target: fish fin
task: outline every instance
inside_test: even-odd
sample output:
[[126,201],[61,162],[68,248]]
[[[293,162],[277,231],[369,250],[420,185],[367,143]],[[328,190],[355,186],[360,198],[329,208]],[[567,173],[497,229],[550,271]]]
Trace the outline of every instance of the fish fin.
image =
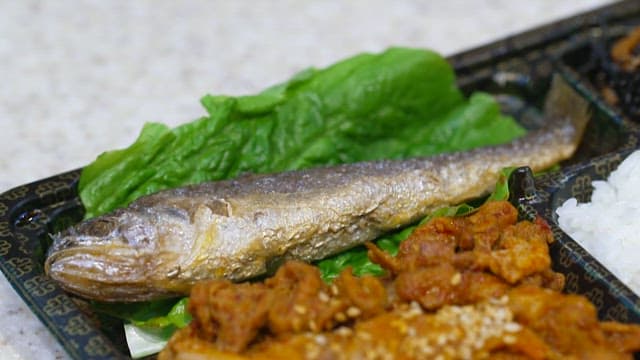
[[271,258],[267,258],[265,262],[266,274],[266,276],[270,276],[276,273],[277,270],[285,263],[287,259],[283,256],[282,255],[280,256],[275,256]]
[[207,208],[212,214],[219,216],[227,217],[232,216],[232,209],[231,204],[227,201],[223,199],[207,199],[206,201],[200,202],[194,206],[186,209],[189,215],[190,221],[194,223],[198,214],[203,208]]
[[589,101],[584,97],[561,76],[557,74],[553,76],[550,89],[545,100],[544,111],[545,115],[548,120],[545,126],[554,128],[567,127],[573,130],[571,134],[573,144],[579,144],[591,115]]

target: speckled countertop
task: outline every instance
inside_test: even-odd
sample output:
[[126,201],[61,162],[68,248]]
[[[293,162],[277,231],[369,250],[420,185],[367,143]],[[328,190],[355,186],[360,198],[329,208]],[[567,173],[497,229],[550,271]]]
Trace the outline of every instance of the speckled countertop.
[[[378,51],[392,45],[425,47],[450,54],[611,2],[607,0],[558,1],[554,0],[457,0],[403,1],[369,0],[308,2],[289,0],[267,2],[233,1],[4,1],[0,1],[0,193],[21,184],[83,166],[104,150],[126,146],[134,140],[145,121],[158,121],[174,125],[196,118],[204,113],[197,100],[205,93],[243,94],[253,92],[280,81],[308,66],[324,66],[361,51]],[[4,277],[0,274],[0,359],[64,359],[68,356],[14,292]]]

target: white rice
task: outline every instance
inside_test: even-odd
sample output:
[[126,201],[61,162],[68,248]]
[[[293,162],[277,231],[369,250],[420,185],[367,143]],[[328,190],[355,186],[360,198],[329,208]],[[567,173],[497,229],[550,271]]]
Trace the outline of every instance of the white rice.
[[640,151],[635,151],[622,162],[616,170],[611,173],[606,181],[596,181],[592,183],[594,189],[590,203],[578,203],[575,198],[569,199],[560,207],[556,211],[560,228],[576,241],[590,253],[631,289],[636,293],[640,295]]

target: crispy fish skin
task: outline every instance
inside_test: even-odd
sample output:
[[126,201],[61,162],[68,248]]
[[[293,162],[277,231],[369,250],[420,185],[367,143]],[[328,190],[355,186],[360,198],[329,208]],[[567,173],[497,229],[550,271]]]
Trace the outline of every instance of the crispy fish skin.
[[548,125],[508,144],[418,159],[368,162],[265,175],[246,176],[231,180],[207,183],[168,190],[140,198],[125,208],[81,223],[55,236],[45,264],[45,271],[66,290],[84,297],[104,301],[142,301],[188,293],[194,283],[203,279],[222,278],[239,281],[265,274],[270,267],[286,259],[316,260],[341,251],[418,220],[436,208],[461,202],[488,193],[495,185],[502,167],[529,166],[534,170],[541,170],[571,156],[577,147],[589,117],[588,103],[559,78],[555,78],[545,108]]

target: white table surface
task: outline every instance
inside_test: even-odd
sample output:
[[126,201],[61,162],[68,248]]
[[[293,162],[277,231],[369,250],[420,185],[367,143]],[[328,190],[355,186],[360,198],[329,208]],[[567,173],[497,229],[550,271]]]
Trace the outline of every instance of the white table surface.
[[[611,2],[607,0],[558,1],[554,0],[454,0],[406,1],[370,0],[307,2],[296,0],[268,1],[194,1],[178,2],[169,0],[141,1],[0,1],[0,192],[25,183],[86,165],[104,150],[126,146],[135,139],[144,122],[157,120],[174,126],[205,114],[198,101],[205,93],[236,94],[251,93],[285,79],[307,66],[324,66],[361,51],[379,51],[393,45],[430,48],[447,55]],[[0,274],[0,359],[67,359],[67,354],[18,297],[4,277]]]

